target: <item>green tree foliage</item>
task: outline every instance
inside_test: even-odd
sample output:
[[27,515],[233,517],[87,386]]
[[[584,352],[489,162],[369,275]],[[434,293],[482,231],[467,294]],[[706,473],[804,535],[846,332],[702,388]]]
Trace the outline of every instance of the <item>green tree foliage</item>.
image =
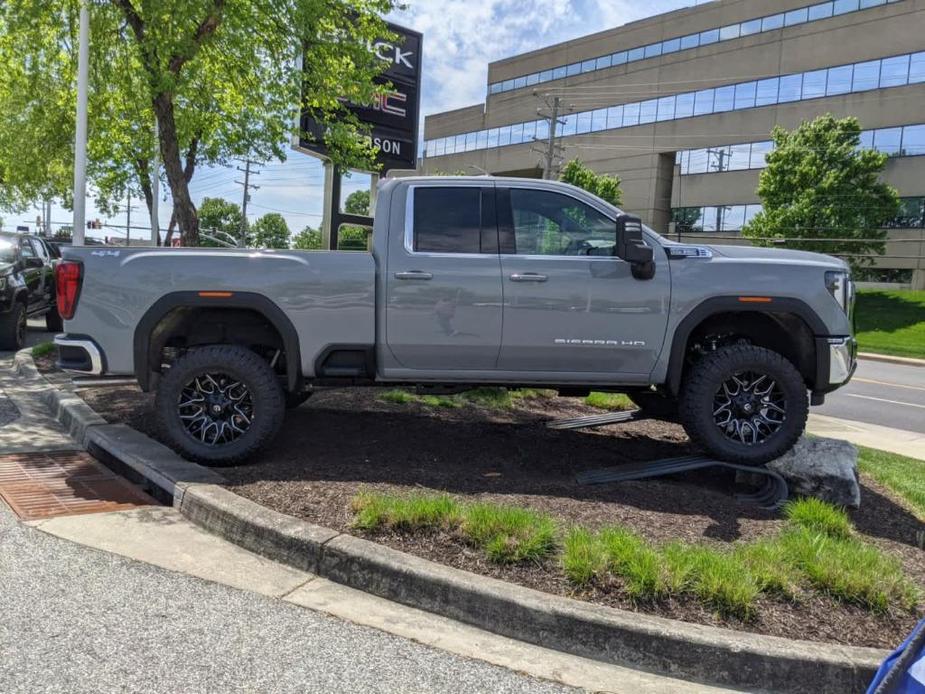
[[597,174],[578,159],[573,159],[566,164],[560,176],[560,180],[583,189],[616,206],[620,206],[622,202],[621,182],[619,177],[606,174]]
[[857,119],[852,117],[838,119],[826,114],[789,131],[776,126],[772,133],[775,148],[767,157],[768,166],[761,172],[758,191],[764,209],[745,226],[742,233],[758,244],[767,245],[775,238],[788,239],[787,247],[842,256],[856,268],[873,262],[872,254],[884,253],[886,233],[883,224],[898,213],[899,203],[897,191],[879,180],[888,156],[875,150],[861,148],[861,128]]
[[[340,230],[338,238],[338,250],[354,250],[363,251],[368,249],[368,230],[364,227],[353,225],[344,225]],[[344,204],[344,211],[349,214],[369,216],[370,212],[370,190],[356,190],[348,196]]]
[[251,228],[253,236],[253,245],[258,248],[275,249],[282,249],[289,248],[290,240],[290,230],[284,217],[278,213],[272,212],[264,215],[254,222]]
[[300,250],[320,250],[322,247],[322,235],[320,230],[307,226],[293,237],[293,248]]
[[[200,226],[204,233],[225,240],[239,242],[241,233],[242,213],[239,205],[221,198],[207,198],[203,199],[199,209]],[[201,240],[201,246],[217,246],[221,245],[204,236]]]
[[[299,104],[319,122],[333,160],[346,167],[369,167],[374,151],[345,102],[370,103],[381,88],[372,81],[386,66],[368,50],[368,41],[388,35],[380,16],[393,8],[393,0],[104,0],[91,3],[91,87],[89,117],[90,180],[104,207],[124,199],[126,191],[141,192],[150,205],[149,171],[155,152],[159,153],[185,245],[196,245],[200,220],[189,193],[189,184],[199,166],[228,163],[232,158],[284,159]],[[72,174],[78,15],[78,0],[10,0],[0,4],[0,206],[21,208],[36,198],[51,196],[68,200]],[[295,61],[302,54],[305,72],[297,71]],[[154,122],[159,126],[159,139],[154,138]]]

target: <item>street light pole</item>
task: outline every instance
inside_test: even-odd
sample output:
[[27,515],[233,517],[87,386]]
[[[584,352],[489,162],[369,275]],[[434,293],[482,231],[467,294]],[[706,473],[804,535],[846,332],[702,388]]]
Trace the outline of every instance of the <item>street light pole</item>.
[[78,246],[84,245],[85,230],[86,194],[88,77],[89,67],[89,15],[88,0],[81,0],[79,15],[79,37],[76,124],[74,178],[73,203],[73,245]]

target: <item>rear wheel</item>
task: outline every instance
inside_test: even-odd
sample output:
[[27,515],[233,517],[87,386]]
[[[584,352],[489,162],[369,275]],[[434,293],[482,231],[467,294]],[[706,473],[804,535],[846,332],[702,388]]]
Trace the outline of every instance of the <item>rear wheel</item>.
[[779,457],[791,449],[804,430],[808,414],[807,389],[800,374],[790,362],[778,353],[754,345],[741,344],[721,348],[706,355],[692,366],[681,392],[679,408],[682,423],[691,439],[718,460],[751,465],[759,465]]
[[17,351],[23,348],[26,336],[27,322],[25,307],[22,302],[15,302],[10,311],[0,315],[0,349],[10,351]]
[[173,445],[187,458],[211,466],[230,466],[244,461],[275,436],[282,424],[285,408],[284,393],[270,365],[256,353],[239,346],[218,345],[193,349],[176,360],[159,384],[156,397],[156,409],[161,427]]

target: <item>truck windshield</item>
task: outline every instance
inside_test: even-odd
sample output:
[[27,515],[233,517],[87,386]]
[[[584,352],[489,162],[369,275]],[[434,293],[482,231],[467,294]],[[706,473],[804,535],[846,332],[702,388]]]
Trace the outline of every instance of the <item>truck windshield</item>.
[[0,238],[0,263],[13,263],[15,260],[15,252],[14,245],[7,240]]

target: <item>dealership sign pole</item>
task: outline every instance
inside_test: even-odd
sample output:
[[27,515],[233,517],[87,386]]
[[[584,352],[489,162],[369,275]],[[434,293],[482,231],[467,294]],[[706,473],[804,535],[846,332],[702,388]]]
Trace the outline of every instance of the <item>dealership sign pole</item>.
[[[392,84],[392,90],[378,97],[371,106],[348,105],[350,109],[361,122],[369,126],[369,139],[378,149],[376,160],[381,166],[379,174],[384,175],[393,170],[416,169],[419,128],[421,61],[422,37],[421,33],[387,22],[388,31],[398,38],[394,41],[376,41],[369,48],[390,66],[374,80],[379,84]],[[344,224],[372,227],[372,217],[341,213],[341,171],[328,159],[324,139],[324,127],[304,112],[300,120],[297,150],[325,159],[325,203],[323,236],[326,248],[337,250],[337,230]],[[371,191],[370,215],[374,212],[375,191]]]
[[89,45],[89,17],[88,0],[81,0],[79,12],[79,35],[75,151],[73,203],[72,243],[76,246],[84,245],[85,227],[87,148],[87,121]]

